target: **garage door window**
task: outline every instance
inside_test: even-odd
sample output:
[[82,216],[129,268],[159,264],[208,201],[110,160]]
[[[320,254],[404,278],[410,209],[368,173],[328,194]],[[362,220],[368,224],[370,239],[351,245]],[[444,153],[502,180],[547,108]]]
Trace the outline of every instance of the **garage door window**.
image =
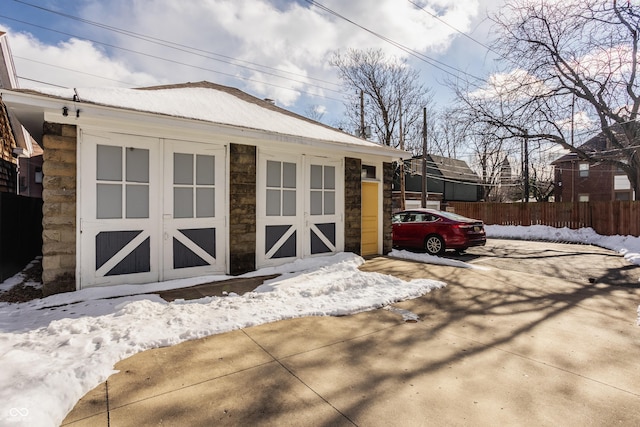
[[267,165],[266,216],[296,216],[296,163],[274,161],[268,160]]
[[123,218],[123,212],[125,218],[149,218],[149,149],[128,148],[104,145],[97,145],[97,170],[96,174],[97,182],[96,186],[97,198],[97,219],[116,219]]

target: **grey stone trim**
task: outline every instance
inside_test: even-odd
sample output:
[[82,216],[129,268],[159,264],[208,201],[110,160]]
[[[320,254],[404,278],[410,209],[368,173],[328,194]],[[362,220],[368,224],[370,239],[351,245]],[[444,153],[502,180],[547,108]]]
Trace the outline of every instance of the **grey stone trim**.
[[345,199],[344,203],[345,209],[345,225],[344,248],[345,252],[349,252],[361,254],[361,185],[362,163],[360,159],[346,157],[345,160],[345,177],[344,182],[345,188],[344,195]]
[[229,252],[230,274],[241,274],[256,270],[256,197],[257,151],[255,146],[236,144],[230,144],[229,149],[230,164],[229,169],[230,190],[229,199]]
[[383,254],[387,254],[391,251],[393,246],[392,237],[392,215],[393,211],[392,206],[392,188],[394,172],[394,167],[392,163],[385,162],[383,165],[383,213],[382,211],[383,219]]

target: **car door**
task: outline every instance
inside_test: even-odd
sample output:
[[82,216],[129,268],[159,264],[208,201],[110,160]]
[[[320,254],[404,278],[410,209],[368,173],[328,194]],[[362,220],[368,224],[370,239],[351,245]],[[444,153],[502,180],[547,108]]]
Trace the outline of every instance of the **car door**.
[[420,219],[419,214],[413,212],[409,212],[402,218],[402,222],[399,224],[400,236],[400,240],[403,246],[410,247],[422,247],[422,237],[421,239],[423,223],[418,220]]

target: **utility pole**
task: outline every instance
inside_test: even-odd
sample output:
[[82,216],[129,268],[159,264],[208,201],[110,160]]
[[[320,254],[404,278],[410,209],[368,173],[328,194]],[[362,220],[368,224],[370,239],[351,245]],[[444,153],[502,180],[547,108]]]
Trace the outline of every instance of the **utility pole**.
[[422,184],[421,205],[422,209],[427,207],[428,192],[427,187],[427,110],[425,106],[423,109],[423,144],[422,167]]
[[[405,178],[404,163],[404,159],[401,159],[400,168],[400,209],[405,211]],[[399,139],[400,145],[400,149],[404,151],[404,140],[402,120],[402,104],[400,99],[399,102],[399,129],[400,135]]]
[[365,131],[364,110],[364,95],[363,90],[360,90],[360,128],[359,135],[361,138],[366,139]]
[[527,203],[529,202],[529,194],[530,190],[529,185],[529,167],[528,144],[528,132],[529,131],[525,130],[524,141],[523,140],[524,150],[523,156],[524,186],[524,202]]

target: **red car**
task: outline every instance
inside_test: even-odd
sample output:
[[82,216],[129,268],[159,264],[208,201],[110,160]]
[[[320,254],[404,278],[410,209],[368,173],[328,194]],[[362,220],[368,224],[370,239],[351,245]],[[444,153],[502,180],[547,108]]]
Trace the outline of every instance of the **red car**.
[[483,221],[467,218],[453,213],[429,209],[412,209],[396,213],[393,218],[393,247],[401,247],[423,249],[429,254],[434,255],[442,254],[447,249],[454,249],[461,252],[472,246],[482,246],[486,244],[486,237]]

